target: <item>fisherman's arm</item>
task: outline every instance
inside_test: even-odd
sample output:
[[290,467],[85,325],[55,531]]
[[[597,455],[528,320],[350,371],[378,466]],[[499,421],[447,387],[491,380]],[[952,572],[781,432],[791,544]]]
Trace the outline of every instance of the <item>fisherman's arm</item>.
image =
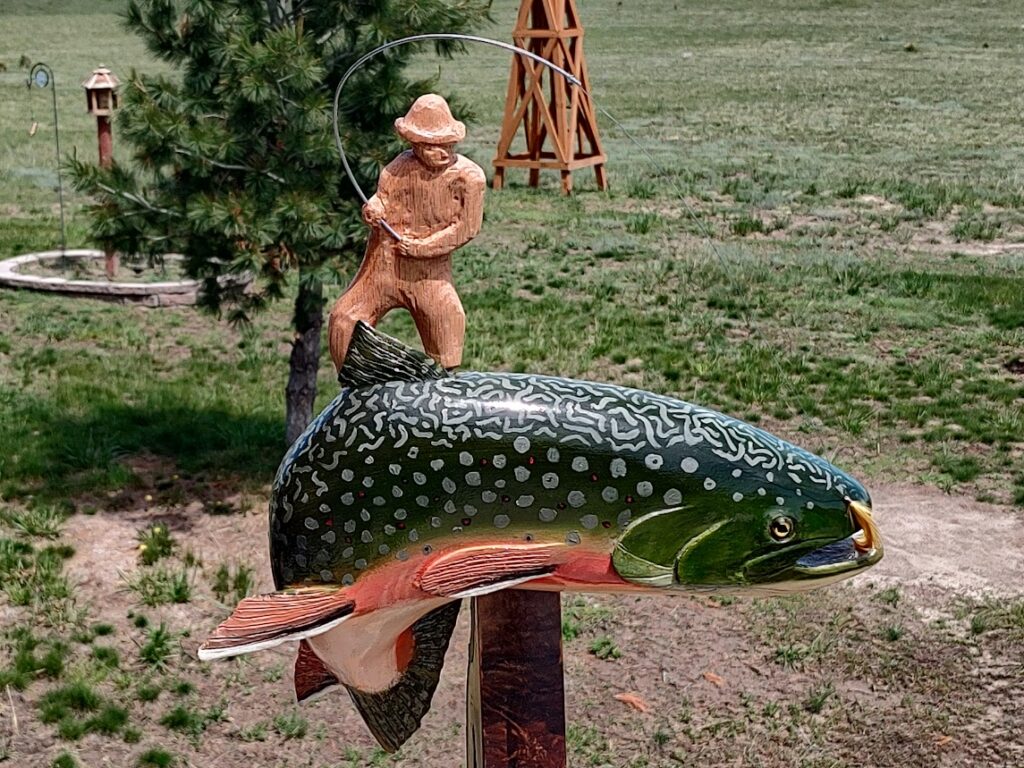
[[400,247],[404,245],[406,255],[418,258],[434,258],[448,254],[470,241],[478,234],[482,224],[483,212],[483,199],[486,186],[486,179],[482,170],[475,163],[471,163],[460,175],[455,186],[462,205],[451,222],[443,228],[423,238],[404,238]]

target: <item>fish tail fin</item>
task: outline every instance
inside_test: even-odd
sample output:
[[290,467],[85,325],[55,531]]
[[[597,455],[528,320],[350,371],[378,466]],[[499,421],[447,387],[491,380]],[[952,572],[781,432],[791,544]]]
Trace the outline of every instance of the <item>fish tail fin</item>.
[[302,588],[245,598],[237,606],[229,618],[222,622],[199,648],[198,657],[205,661],[233,656],[273,647],[287,641],[307,638],[325,632],[345,620],[354,610],[354,602],[346,596],[344,590],[324,588]]
[[392,687],[381,692],[365,692],[350,686],[346,686],[355,705],[371,732],[384,749],[389,752],[396,752],[419,727],[423,717],[429,709],[433,694],[437,686],[450,638],[455,626],[462,601],[454,601],[435,609],[418,620],[411,627],[412,640],[411,657],[405,670]]

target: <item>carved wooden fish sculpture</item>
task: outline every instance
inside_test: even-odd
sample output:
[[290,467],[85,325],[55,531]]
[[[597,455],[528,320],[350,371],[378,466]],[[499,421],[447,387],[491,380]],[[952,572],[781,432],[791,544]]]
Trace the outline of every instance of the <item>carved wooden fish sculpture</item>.
[[344,685],[378,741],[392,752],[413,734],[429,707],[462,598],[510,587],[551,590],[602,591],[652,590],[780,593],[825,584],[857,573],[882,558],[882,543],[871,517],[869,495],[859,483],[824,460],[741,421],[675,399],[617,386],[526,374],[466,373],[452,376],[423,355],[361,323],[339,376],[344,389],[289,450],[275,478],[270,508],[270,546],[276,593],[245,599],[199,650],[202,660],[226,657],[300,640],[294,683],[299,701],[336,684]]

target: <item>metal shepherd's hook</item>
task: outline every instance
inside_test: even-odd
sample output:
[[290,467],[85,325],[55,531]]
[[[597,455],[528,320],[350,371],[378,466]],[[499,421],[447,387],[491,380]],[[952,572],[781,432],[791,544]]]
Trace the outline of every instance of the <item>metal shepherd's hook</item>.
[[[61,170],[61,156],[59,140],[59,127],[55,79],[52,69],[44,63],[40,62],[35,64],[30,71],[27,84],[30,89],[33,85],[42,89],[50,87],[52,95],[52,99],[54,122],[59,205],[60,213],[61,253],[66,252],[66,235],[64,205]],[[35,120],[29,135],[34,135],[36,126]]]

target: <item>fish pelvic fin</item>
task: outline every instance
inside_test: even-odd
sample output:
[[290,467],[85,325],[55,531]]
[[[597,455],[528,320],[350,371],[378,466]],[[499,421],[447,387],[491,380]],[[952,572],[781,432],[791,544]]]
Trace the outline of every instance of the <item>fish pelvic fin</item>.
[[338,374],[338,381],[344,387],[359,387],[394,381],[417,381],[450,378],[451,374],[429,357],[393,338],[376,330],[363,321],[358,321],[356,325],[344,360]]
[[198,655],[202,661],[218,659],[270,648],[290,640],[297,640],[323,633],[344,621],[354,610],[354,603],[343,590],[324,588],[305,588],[277,592],[243,599],[229,618],[222,622],[199,648]]
[[355,705],[373,735],[387,752],[396,752],[419,727],[422,719],[429,709],[433,695],[438,683],[445,656],[461,605],[461,601],[454,601],[435,609],[418,620],[411,627],[412,642],[411,657],[404,671],[392,687],[381,692],[365,692],[350,686],[346,686]]
[[299,647],[294,668],[294,688],[297,701],[301,703],[334,686],[339,684],[337,677],[329,671],[324,663],[316,654],[307,640],[303,639],[299,643]]

